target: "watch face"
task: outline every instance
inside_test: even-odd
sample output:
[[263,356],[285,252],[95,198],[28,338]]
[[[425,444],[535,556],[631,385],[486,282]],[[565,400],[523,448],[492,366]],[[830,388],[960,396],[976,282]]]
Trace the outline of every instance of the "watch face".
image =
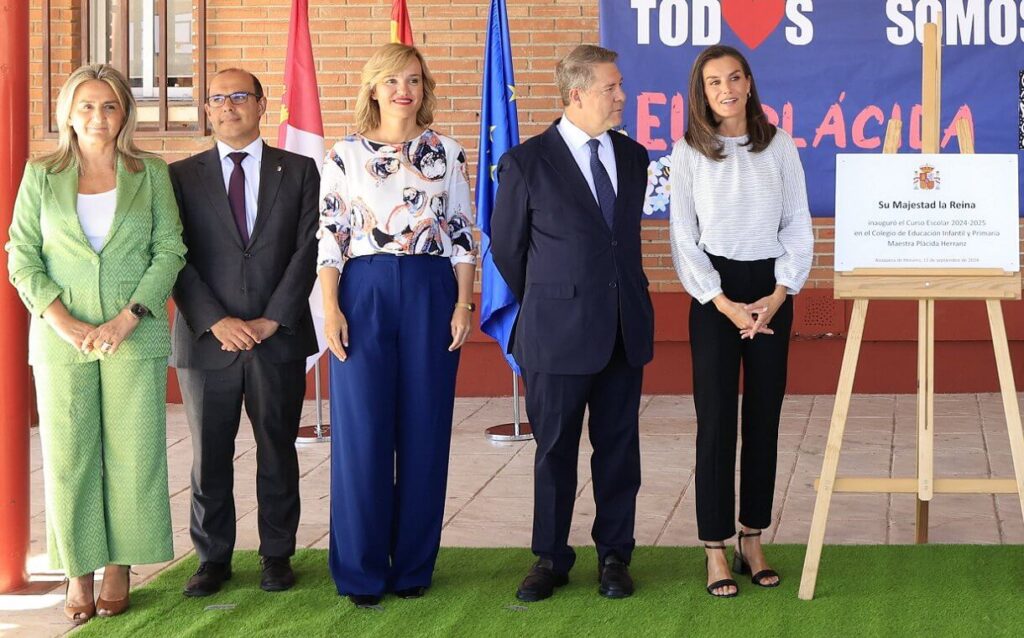
[[144,306],[140,304],[136,303],[131,305],[129,309],[131,313],[137,317],[142,318],[148,314],[148,309]]

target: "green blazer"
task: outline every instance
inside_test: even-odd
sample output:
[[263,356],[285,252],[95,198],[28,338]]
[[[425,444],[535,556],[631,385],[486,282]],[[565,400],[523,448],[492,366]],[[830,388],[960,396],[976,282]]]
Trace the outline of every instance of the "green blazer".
[[179,214],[164,160],[148,157],[141,172],[130,173],[119,158],[117,167],[115,215],[103,249],[97,254],[84,234],[77,214],[78,172],[76,166],[55,174],[36,162],[27,165],[14,208],[7,246],[10,278],[32,316],[29,339],[29,364],[64,365],[92,361],[105,357],[97,350],[84,355],[61,338],[40,315],[58,296],[76,319],[95,325],[109,321],[130,303],[141,303],[152,311],[113,355],[119,359],[140,359],[166,357],[171,353],[166,304],[179,271],[183,268],[185,251]]

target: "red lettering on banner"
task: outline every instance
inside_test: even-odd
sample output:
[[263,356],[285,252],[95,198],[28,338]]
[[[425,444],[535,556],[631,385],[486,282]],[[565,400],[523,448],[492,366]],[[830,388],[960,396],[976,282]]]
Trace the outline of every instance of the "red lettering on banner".
[[852,131],[853,144],[859,148],[868,150],[878,148],[881,144],[881,140],[879,136],[865,137],[865,129],[868,119],[874,119],[880,124],[884,124],[884,115],[881,109],[874,105],[870,105],[861,111],[856,117],[853,122]]
[[840,104],[845,97],[845,92],[841,92],[838,101],[832,104],[828,110],[821,124],[816,130],[816,134],[812,144],[813,147],[818,147],[822,139],[827,135],[833,135],[836,148],[846,148],[846,138],[845,121],[841,105]]
[[685,101],[680,93],[676,93],[671,100],[670,128],[671,132],[671,138],[673,142],[682,138],[685,132]]
[[[681,93],[675,93],[669,100],[666,94],[658,92],[642,92],[637,97],[636,140],[651,151],[669,151],[676,140],[681,139],[685,134],[687,101]],[[846,129],[846,117],[842,105],[846,96],[846,91],[840,93],[838,100],[830,106],[816,129],[811,147],[816,148],[823,145],[825,138],[831,136],[836,149],[847,149],[848,141],[855,148],[866,150],[880,150],[887,122],[885,113],[879,105],[870,104],[861,109],[852,120],[850,128]],[[781,113],[772,105],[762,104],[762,109],[770,123],[786,131],[792,138],[797,148],[808,148],[807,138],[798,136],[794,130],[794,106],[790,101],[782,105]],[[897,150],[907,141],[911,150],[920,151],[922,146],[922,106],[915,103],[910,109],[909,126],[904,122],[903,133],[897,143]],[[963,104],[943,131],[941,148],[947,148],[957,135],[956,123],[963,118],[974,133],[973,115],[970,106]],[[664,115],[656,115],[657,107],[669,105],[669,138],[663,137]],[[888,119],[903,120],[903,106],[893,102]]]
[[957,132],[957,123],[960,119],[964,119],[967,123],[972,139],[974,138],[974,129],[972,113],[970,107],[965,104],[960,107],[944,134],[941,144],[942,149],[946,147],[953,137],[958,137]]
[[921,132],[923,120],[923,107],[919,104],[915,104],[911,110],[910,118],[909,145],[912,150],[919,151],[922,149],[922,141]]
[[783,106],[782,127],[793,138],[796,148],[805,148],[807,145],[806,138],[794,136],[793,127],[793,106],[791,102],[786,102]]
[[651,137],[652,130],[661,126],[660,118],[650,112],[650,104],[662,105],[666,104],[666,97],[664,93],[644,92],[637,95],[637,116],[636,137],[637,141],[651,151],[666,151],[668,147],[664,139]]
[[793,129],[793,106],[791,102],[786,102],[783,106],[781,121],[778,112],[772,107],[762,103],[762,109],[763,109],[769,122],[774,125],[779,127],[786,131],[794,141],[797,148],[805,148],[807,145],[806,139],[795,135]]

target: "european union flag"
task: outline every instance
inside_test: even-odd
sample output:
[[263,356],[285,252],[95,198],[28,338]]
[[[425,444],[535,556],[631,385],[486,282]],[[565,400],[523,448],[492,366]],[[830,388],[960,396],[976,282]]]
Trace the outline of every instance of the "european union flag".
[[[519,308],[517,300],[495,266],[491,252],[490,219],[497,188],[495,173],[499,159],[510,148],[519,142],[518,120],[515,99],[515,88],[505,0],[491,0],[484,57],[484,78],[482,98],[478,170],[476,190],[477,225],[481,233],[481,330],[496,340],[506,353],[515,318]],[[505,354],[506,360],[518,375],[519,369],[511,355]]]

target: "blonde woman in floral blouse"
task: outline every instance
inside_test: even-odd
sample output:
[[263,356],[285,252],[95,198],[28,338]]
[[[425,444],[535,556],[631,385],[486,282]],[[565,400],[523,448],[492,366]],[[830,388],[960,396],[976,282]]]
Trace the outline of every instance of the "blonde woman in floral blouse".
[[444,508],[456,372],[460,349],[471,332],[473,305],[471,300],[476,254],[465,152],[456,141],[432,131],[435,83],[418,49],[391,43],[378,50],[364,66],[356,108],[356,133],[339,141],[325,159],[321,188],[318,270],[325,308],[325,332],[331,352],[332,459],[330,569],[338,591],[360,607],[375,606],[388,591],[402,598],[420,598],[430,584],[439,545]]

